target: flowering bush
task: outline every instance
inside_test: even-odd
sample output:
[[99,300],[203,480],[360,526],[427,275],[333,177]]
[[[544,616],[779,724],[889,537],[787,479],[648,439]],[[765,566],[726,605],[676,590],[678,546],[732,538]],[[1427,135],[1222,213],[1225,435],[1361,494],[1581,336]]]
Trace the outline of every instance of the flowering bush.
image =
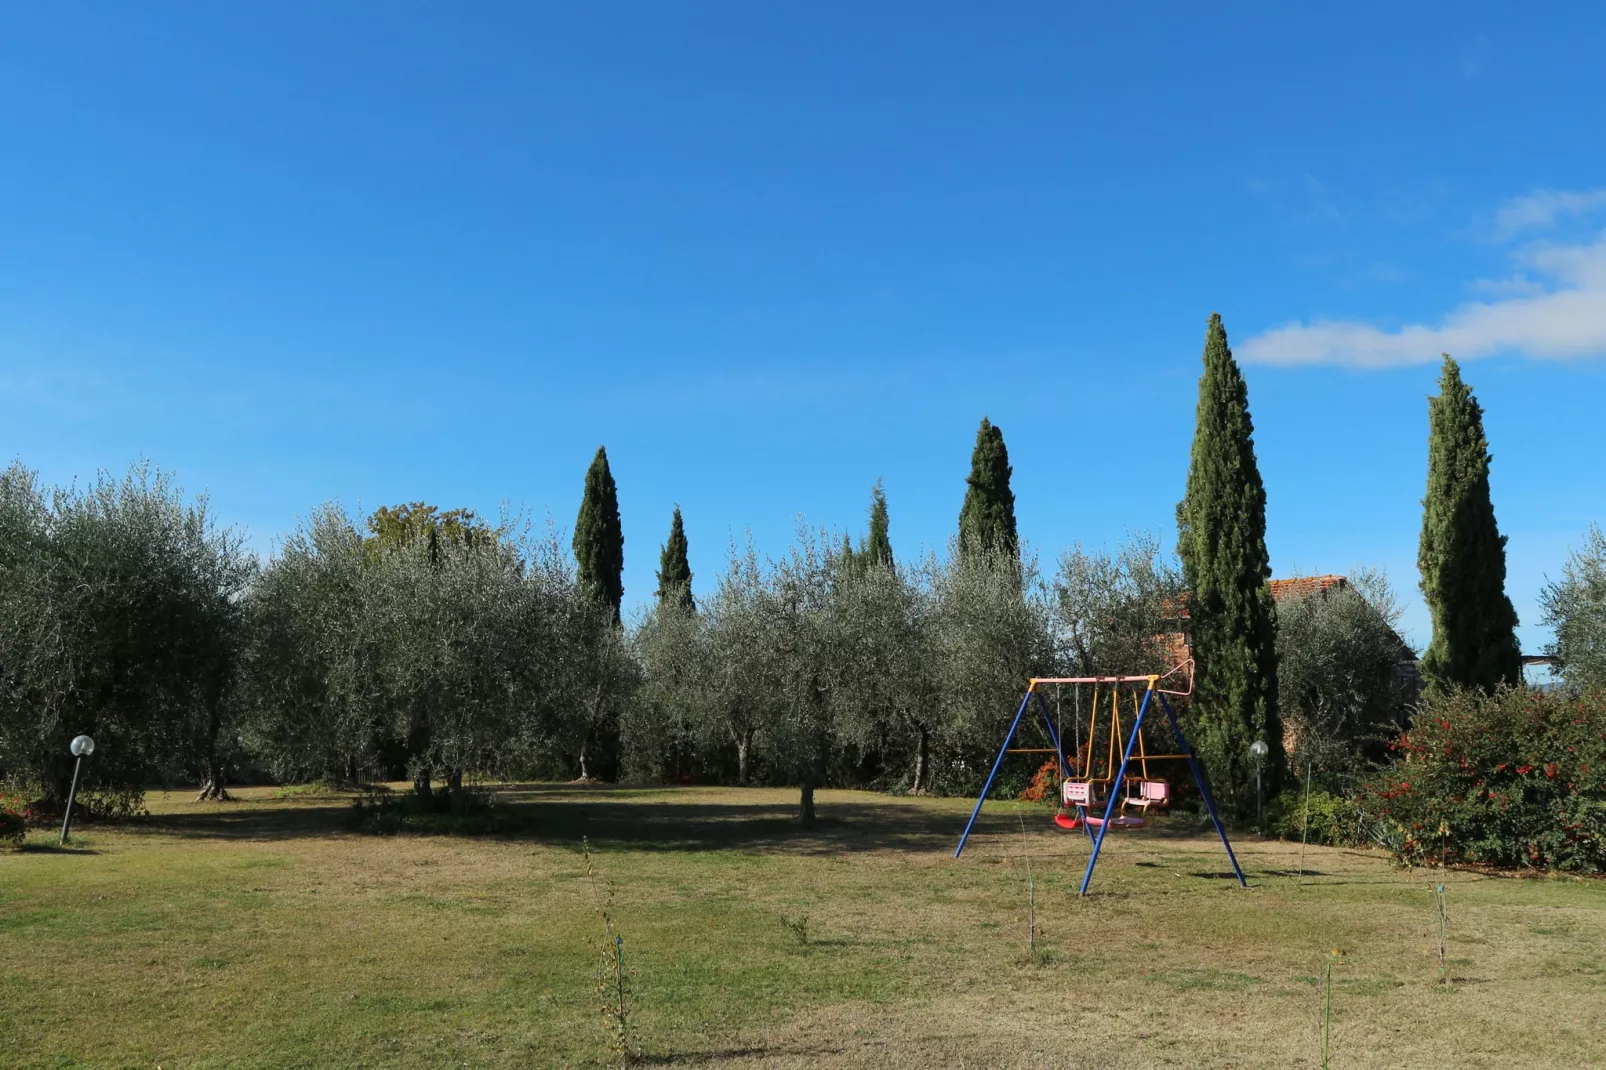
[[1409,860],[1483,863],[1502,866],[1606,872],[1606,692],[1571,696],[1532,689],[1507,689],[1487,697],[1465,692],[1433,698],[1423,706],[1412,729],[1392,744],[1399,760],[1362,787],[1355,800],[1361,808],[1392,823],[1400,833],[1398,853]]
[[1058,762],[1056,758],[1051,758],[1039,768],[1026,788],[1020,792],[1018,798],[1022,801],[1040,802],[1045,801],[1053,802],[1057,806],[1060,800],[1060,779]]
[[15,796],[0,794],[0,844],[20,849],[26,836],[26,825],[32,814],[23,800]]

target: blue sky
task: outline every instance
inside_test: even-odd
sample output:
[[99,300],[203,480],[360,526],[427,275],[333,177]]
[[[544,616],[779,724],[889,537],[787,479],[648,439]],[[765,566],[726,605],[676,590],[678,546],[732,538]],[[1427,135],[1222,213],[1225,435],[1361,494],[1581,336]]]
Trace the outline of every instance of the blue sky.
[[1133,528],[1170,535],[1185,472],[1205,319],[1220,310],[1249,379],[1277,575],[1382,565],[1412,598],[1411,638],[1429,638],[1413,570],[1425,465],[1426,405],[1441,348],[1456,352],[1487,411],[1495,498],[1526,648],[1539,646],[1537,591],[1603,508],[1599,410],[1606,394],[1605,6],[1545,5],[1540,14],[1484,4],[1295,6],[992,5],[784,4],[163,4],[10,6],[0,13],[0,449],[61,482],[149,456],[267,550],[320,500],[367,508],[414,498],[494,513],[505,500],[571,525],[590,454],[608,444],[625,518],[627,603],[648,597],[672,505],[684,507],[699,588],[712,583],[733,536],[780,550],[796,519],[859,530],[874,480],[885,479],[898,551],[941,545],[955,524],[976,424],[984,413],[1005,428],[1023,533],[1047,559],[1072,542],[1111,543]]

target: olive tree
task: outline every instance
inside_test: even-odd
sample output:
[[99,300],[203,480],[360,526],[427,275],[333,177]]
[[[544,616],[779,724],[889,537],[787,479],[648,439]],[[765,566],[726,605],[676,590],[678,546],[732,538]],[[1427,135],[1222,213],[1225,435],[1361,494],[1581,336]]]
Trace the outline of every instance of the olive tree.
[[729,745],[734,749],[738,783],[747,784],[753,772],[754,742],[779,699],[775,691],[769,620],[764,600],[767,576],[751,541],[743,554],[732,552],[726,569],[706,605],[706,621],[700,647],[703,654],[697,683],[687,706],[694,718],[693,729],[700,744],[707,749]]
[[[929,557],[925,565],[931,595],[927,673],[935,688],[935,742],[953,786],[968,789],[981,779],[1031,676],[1047,674],[1055,664],[1050,628],[1050,607],[1032,555],[1001,552],[987,555],[950,553],[944,561]],[[935,771],[926,775],[926,784],[936,785]]]
[[1361,570],[1350,580],[1307,595],[1285,597],[1279,605],[1277,643],[1281,702],[1289,753],[1296,767],[1330,775],[1348,772],[1374,756],[1391,729],[1403,726],[1416,696],[1412,678],[1401,670],[1415,656],[1395,632],[1402,609],[1385,576],[1379,571]]
[[[711,700],[708,619],[686,598],[677,597],[685,588],[677,588],[675,598],[663,599],[647,611],[630,635],[631,649],[639,666],[641,682],[634,700],[621,711],[621,745],[625,774],[635,780],[655,780],[684,774],[686,762],[698,749],[698,724],[704,720],[704,705]],[[718,744],[732,742],[718,737]]]
[[1547,651],[1558,659],[1558,673],[1567,687],[1578,690],[1598,691],[1606,688],[1606,538],[1597,524],[1590,528],[1582,548],[1569,554],[1560,581],[1547,583],[1541,596],[1545,624],[1554,630],[1554,638]]
[[1180,571],[1161,555],[1156,537],[1138,532],[1113,552],[1074,547],[1062,554],[1052,585],[1055,628],[1063,670],[1073,676],[1141,674],[1166,671],[1175,656],[1168,637],[1177,633],[1183,589]]
[[28,784],[46,810],[63,804],[72,770],[66,742],[77,733],[91,734],[99,745],[85,785],[111,794],[111,806],[135,806],[149,777],[186,760],[198,760],[214,783],[219,778],[217,747],[237,636],[236,602],[253,569],[237,535],[214,525],[204,498],[186,502],[168,475],[141,464],[119,479],[102,474],[86,487],[43,489],[33,474],[17,464],[0,475],[0,774]]
[[283,781],[320,777],[355,782],[384,769],[387,734],[385,666],[380,641],[384,629],[371,617],[378,583],[371,567],[372,556],[354,519],[334,504],[325,504],[289,536],[253,586],[246,601],[247,630],[240,686],[245,707],[244,735],[249,748]]

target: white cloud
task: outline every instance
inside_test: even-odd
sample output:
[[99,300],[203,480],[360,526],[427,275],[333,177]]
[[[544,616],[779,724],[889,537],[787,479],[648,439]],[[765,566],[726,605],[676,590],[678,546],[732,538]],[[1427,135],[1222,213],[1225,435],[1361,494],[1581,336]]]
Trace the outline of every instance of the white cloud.
[[1479,279],[1472,282],[1469,288],[1494,298],[1529,297],[1545,293],[1545,285],[1519,273],[1504,279]]
[[[1606,232],[1592,243],[1583,245],[1537,244],[1518,251],[1514,259],[1550,282],[1510,287],[1503,299],[1465,304],[1449,312],[1436,325],[1412,324],[1390,332],[1367,323],[1348,321],[1318,321],[1308,324],[1293,323],[1262,333],[1237,348],[1244,362],[1286,365],[1323,364],[1362,367],[1383,367],[1433,362],[1445,351],[1463,360],[1510,352],[1552,360],[1606,355]],[[1527,220],[1554,219],[1560,208],[1545,216],[1539,208],[1530,208]]]
[[1578,191],[1538,190],[1531,194],[1508,201],[1496,214],[1494,238],[1498,241],[1506,241],[1523,231],[1551,228],[1561,217],[1583,215],[1606,208],[1606,188]]

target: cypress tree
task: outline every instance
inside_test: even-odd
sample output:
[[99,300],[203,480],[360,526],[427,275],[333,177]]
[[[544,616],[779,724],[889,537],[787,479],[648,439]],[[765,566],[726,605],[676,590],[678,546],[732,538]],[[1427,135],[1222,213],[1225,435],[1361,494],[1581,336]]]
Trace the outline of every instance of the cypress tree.
[[681,511],[677,504],[674,510],[669,536],[662,549],[657,577],[658,584],[656,595],[661,608],[673,607],[689,613],[695,611],[695,602],[691,591],[692,575],[688,557],[688,543],[685,533]]
[[1013,492],[1010,487],[1011,468],[1001,429],[984,417],[980,425],[973,451],[971,472],[967,479],[967,490],[959,519],[959,549],[962,554],[979,556],[994,553],[1017,555],[1019,551]]
[[894,567],[894,559],[889,534],[889,519],[887,503],[882,483],[879,479],[872,489],[872,502],[870,511],[868,537],[861,553],[867,564],[880,566],[889,569]]
[[1283,735],[1276,702],[1275,606],[1269,589],[1270,565],[1265,540],[1265,494],[1254,452],[1246,384],[1233,358],[1220,316],[1212,313],[1207,330],[1195,431],[1185,499],[1178,506],[1179,548],[1187,593],[1196,671],[1192,740],[1205,762],[1212,788],[1222,803],[1241,815],[1252,813],[1255,802],[1255,771],[1248,750],[1252,741],[1263,740],[1269,749],[1264,771],[1267,798],[1279,792],[1285,765]]
[[586,473],[582,500],[577,519],[572,543],[578,566],[578,578],[581,586],[608,608],[615,622],[619,621],[622,602],[623,538],[615,481],[612,477],[604,447],[600,447]]
[[1505,591],[1505,537],[1499,533],[1490,494],[1489,473],[1491,458],[1483,427],[1483,410],[1462,378],[1457,363],[1446,353],[1439,382],[1440,394],[1429,399],[1430,432],[1427,488],[1418,560],[1422,591],[1429,607],[1433,626],[1432,639],[1423,659],[1424,674],[1433,688],[1456,686],[1486,689],[1521,682],[1520,650],[1514,633],[1518,618]]

